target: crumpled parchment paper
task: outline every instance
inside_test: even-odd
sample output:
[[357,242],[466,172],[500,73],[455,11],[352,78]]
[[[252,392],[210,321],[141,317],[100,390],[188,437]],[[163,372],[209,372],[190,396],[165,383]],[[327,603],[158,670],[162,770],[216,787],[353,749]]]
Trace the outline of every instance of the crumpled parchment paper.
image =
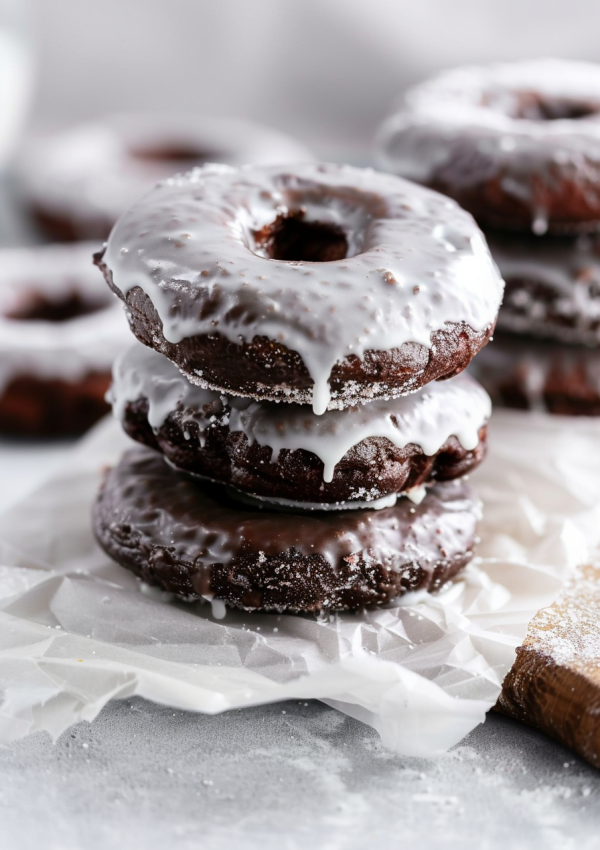
[[531,617],[555,598],[564,580],[595,553],[600,537],[600,421],[501,411],[491,419],[489,459],[471,478],[485,503],[478,557],[462,576],[437,595],[420,594],[385,610],[320,618],[228,612],[222,620],[213,615],[210,603],[180,603],[144,586],[103,554],[92,538],[89,515],[103,465],[113,462],[129,443],[115,422],[105,421],[74,450],[61,473],[0,517],[0,708],[0,744],[41,729],[56,736],[78,719],[92,720],[109,699],[138,695],[179,708],[208,713],[291,698],[318,698],[377,729],[385,745],[404,755],[431,756],[447,750],[478,724],[495,701]]

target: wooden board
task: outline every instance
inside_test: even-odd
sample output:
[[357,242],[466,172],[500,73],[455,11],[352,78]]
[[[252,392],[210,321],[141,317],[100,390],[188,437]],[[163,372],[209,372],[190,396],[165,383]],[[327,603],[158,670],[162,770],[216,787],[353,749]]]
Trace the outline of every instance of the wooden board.
[[582,569],[552,606],[539,612],[531,623],[524,643],[517,651],[516,661],[504,682],[497,709],[544,732],[571,748],[594,765],[600,768],[600,566],[589,566]]

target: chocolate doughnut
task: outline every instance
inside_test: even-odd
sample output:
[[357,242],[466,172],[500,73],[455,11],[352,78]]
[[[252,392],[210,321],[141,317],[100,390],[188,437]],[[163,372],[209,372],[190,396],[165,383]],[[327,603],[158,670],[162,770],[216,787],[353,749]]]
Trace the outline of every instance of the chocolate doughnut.
[[130,338],[120,303],[107,290],[90,257],[97,244],[84,243],[74,246],[51,246],[39,248],[7,249],[0,251],[0,432],[19,436],[52,437],[80,434],[86,430],[109,410],[104,397],[110,381],[110,371],[113,358],[129,346]]
[[108,116],[94,123],[39,137],[26,146],[19,165],[19,181],[24,202],[43,231],[52,238],[62,240],[105,239],[116,220],[125,209],[159,180],[209,161],[240,165],[247,163],[270,164],[311,160],[312,156],[303,146],[281,133],[240,119],[202,118],[191,115],[118,115]]
[[470,371],[491,395],[494,405],[527,410],[541,410],[556,414],[571,415],[600,416],[600,350],[596,349],[563,345],[559,343],[515,337],[504,334],[496,334],[492,345],[487,347],[472,365]]
[[506,282],[504,301],[498,319],[498,329],[573,344],[600,345],[600,236],[552,237],[519,236],[512,234],[487,233],[488,244]]
[[408,92],[397,112],[388,118],[380,131],[378,144],[382,167],[447,194],[473,213],[478,222],[503,229],[532,230],[538,234],[546,232],[588,232],[600,228],[600,65],[560,60],[538,60],[450,70]]
[[407,491],[413,499],[423,498],[425,483],[456,478],[469,472],[483,460],[486,447],[486,425],[492,407],[486,392],[466,375],[428,385],[416,394],[389,401],[380,400],[343,411],[332,410],[317,418],[306,406],[280,404],[226,396],[192,385],[166,357],[138,344],[115,362],[110,394],[114,413],[129,436],[163,453],[174,467],[230,485],[267,501],[303,503],[304,508],[370,507],[395,501],[396,494]]
[[480,505],[472,490],[462,481],[438,484],[417,507],[405,498],[382,510],[280,513],[238,505],[219,486],[190,479],[170,468],[161,456],[144,447],[129,451],[107,475],[94,507],[93,522],[97,541],[112,558],[148,583],[188,599],[217,599],[240,609],[280,612],[310,612],[357,609],[385,604],[408,590],[438,589],[471,559]]
[[241,168],[208,166],[161,183],[120,218],[98,260],[109,284],[127,305],[131,329],[140,341],[168,356],[193,383],[232,395],[312,405],[316,414],[380,398],[393,398],[415,391],[432,380],[459,374],[491,336],[504,286],[483,237],[470,216],[446,198],[393,176],[347,166],[309,164],[287,168]]

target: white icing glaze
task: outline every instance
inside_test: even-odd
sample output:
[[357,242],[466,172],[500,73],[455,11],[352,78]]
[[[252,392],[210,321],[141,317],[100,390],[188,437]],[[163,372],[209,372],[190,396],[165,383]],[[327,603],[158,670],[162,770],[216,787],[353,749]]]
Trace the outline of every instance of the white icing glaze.
[[[531,173],[550,180],[553,166],[569,166],[584,177],[600,165],[600,115],[544,121],[513,117],[516,98],[521,93],[535,92],[549,99],[557,98],[575,102],[590,101],[600,104],[600,64],[550,59],[541,59],[511,63],[452,69],[409,90],[396,111],[387,118],[379,131],[377,143],[380,166],[422,183],[429,183],[452,156],[454,142],[469,140],[472,146],[472,155],[463,168],[452,171],[456,186],[465,187],[503,173],[503,190],[526,202],[531,196]],[[533,211],[533,231],[541,235],[547,228],[547,211],[541,207]]]
[[183,146],[211,154],[214,161],[235,165],[249,163],[272,164],[313,159],[306,148],[283,134],[240,119],[202,118],[191,115],[163,116],[159,115],[109,115],[98,122],[41,137],[31,142],[21,159],[20,176],[24,194],[35,206],[51,213],[70,217],[83,234],[99,220],[113,223],[125,209],[159,180],[181,171],[181,163],[176,161],[145,159],[131,155],[133,151]]
[[[366,350],[391,350],[409,342],[431,347],[431,334],[451,323],[465,323],[477,332],[483,332],[495,321],[504,286],[480,230],[471,217],[452,201],[406,181],[368,169],[308,164],[289,168],[233,168],[211,165],[161,183],[120,218],[110,236],[104,259],[113,276],[114,284],[124,295],[138,286],[150,297],[160,317],[165,338],[173,344],[192,336],[218,332],[233,342],[263,335],[299,353],[314,382],[313,409],[320,414],[331,404],[329,377],[335,363],[352,354],[361,358]],[[344,229],[349,245],[348,258],[331,262],[291,262],[264,258],[254,244],[252,233],[274,221],[278,214],[303,207],[307,220],[333,224]],[[191,377],[202,385],[201,373]]]
[[[260,507],[272,507],[278,510],[284,511],[288,510],[293,511],[331,511],[364,509],[373,510],[381,510],[395,505],[399,495],[410,496],[411,491],[401,494],[393,493],[383,497],[369,501],[363,500],[357,500],[328,503],[322,502],[299,502],[294,500],[282,498],[272,498],[250,494],[229,486],[227,491],[234,499],[243,503]],[[421,502],[420,498],[417,503]]]
[[[371,437],[386,438],[399,449],[411,444],[419,445],[427,456],[435,455],[452,435],[467,450],[474,450],[479,441],[479,431],[491,415],[491,402],[485,391],[469,376],[461,374],[447,381],[432,382],[416,393],[393,400],[379,400],[342,411],[330,410],[318,417],[304,406],[255,401],[227,396],[192,385],[168,359],[154,351],[138,344],[115,362],[110,396],[115,416],[122,422],[127,404],[142,398],[148,399],[148,421],[157,431],[171,412],[181,411],[182,421],[195,420],[201,433],[216,421],[227,426],[231,432],[242,431],[250,442],[269,446],[273,449],[272,462],[276,461],[280,451],[304,449],[318,456],[324,464],[324,481],[331,482],[336,466],[352,447]],[[416,500],[423,493],[412,493]]]
[[[96,243],[80,243],[70,246],[51,246],[36,248],[6,249],[0,250],[0,392],[15,378],[29,374],[44,379],[79,380],[89,373],[109,372],[114,358],[130,345],[131,338],[121,304],[107,289],[98,270],[92,263],[92,253],[99,248]],[[38,294],[49,302],[61,300],[76,292],[83,300],[101,307],[97,311],[59,323],[35,320],[7,319],[6,315],[12,313],[28,293]]]
[[505,238],[490,234],[488,238],[491,251],[506,281],[525,281],[544,284],[549,301],[536,296],[536,292],[523,287],[507,293],[499,316],[498,327],[521,333],[529,333],[573,343],[600,343],[600,237],[583,236],[573,239],[530,238],[520,239],[513,236]]

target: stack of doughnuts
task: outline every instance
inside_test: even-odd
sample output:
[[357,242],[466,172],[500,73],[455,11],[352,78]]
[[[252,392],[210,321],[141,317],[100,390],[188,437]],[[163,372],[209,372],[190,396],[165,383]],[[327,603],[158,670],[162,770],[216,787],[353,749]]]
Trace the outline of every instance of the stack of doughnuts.
[[100,544],[115,560],[148,583],[188,599],[205,598],[248,610],[302,612],[353,610],[385,604],[408,591],[437,589],[471,560],[480,506],[464,476],[484,458],[490,399],[473,378],[460,374],[492,335],[504,286],[479,228],[452,200],[396,177],[350,166],[306,165],[238,168],[210,165],[160,183],[120,218],[96,261],[113,291],[123,300],[137,344],[116,362],[110,394],[115,416],[139,446],[127,452],[105,478],[94,508],[94,530]]
[[398,111],[386,120],[379,135],[380,158],[385,168],[447,194],[472,213],[485,230],[493,254],[507,283],[495,342],[477,362],[475,372],[497,402],[528,409],[544,409],[555,413],[600,415],[600,87],[600,66],[559,60],[542,60],[452,70],[409,91]]
[[74,436],[82,433],[110,410],[104,398],[109,385],[113,359],[128,348],[129,335],[118,300],[102,286],[102,280],[89,255],[97,247],[96,243],[81,243],[77,245],[0,249],[0,432],[4,435],[41,438]]

